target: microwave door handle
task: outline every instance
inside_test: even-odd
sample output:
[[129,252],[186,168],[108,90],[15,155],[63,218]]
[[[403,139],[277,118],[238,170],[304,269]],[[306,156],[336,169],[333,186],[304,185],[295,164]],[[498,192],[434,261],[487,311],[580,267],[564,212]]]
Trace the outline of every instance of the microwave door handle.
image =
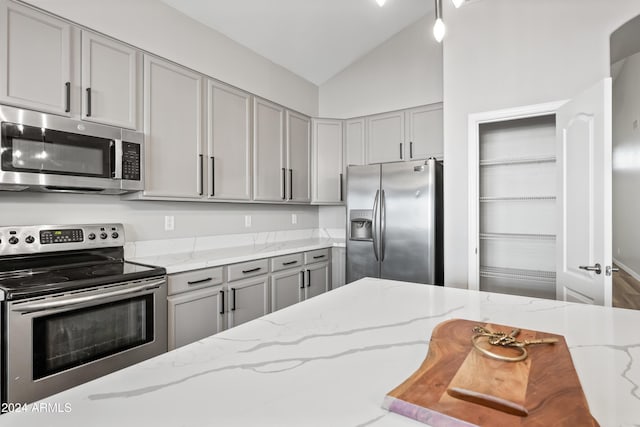
[[165,283],[165,279],[161,279],[156,281],[137,286],[119,290],[109,291],[103,293],[85,296],[75,297],[63,300],[39,302],[17,306],[11,308],[12,311],[24,313],[29,312],[34,312],[74,306],[81,304],[90,303],[111,297],[132,294],[156,288]]
[[111,161],[112,177],[115,179],[122,179],[122,169],[123,147],[123,142],[121,139],[111,140],[110,148],[111,152]]

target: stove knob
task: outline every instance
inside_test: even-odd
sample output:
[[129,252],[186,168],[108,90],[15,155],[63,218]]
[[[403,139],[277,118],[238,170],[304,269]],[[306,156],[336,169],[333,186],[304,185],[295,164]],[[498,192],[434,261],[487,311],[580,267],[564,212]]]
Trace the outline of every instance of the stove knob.
[[95,240],[96,237],[95,233],[91,233],[87,236],[89,240]]
[[116,232],[113,232],[111,236],[113,239],[117,239],[119,236],[120,235]]
[[100,238],[102,239],[106,239],[108,237],[107,233],[103,232],[100,234]]
[[32,244],[35,240],[36,239],[32,236],[28,236],[25,238],[25,242],[28,244]]
[[19,241],[19,239],[17,237],[14,236],[10,237],[10,238],[8,242],[13,245],[17,244]]

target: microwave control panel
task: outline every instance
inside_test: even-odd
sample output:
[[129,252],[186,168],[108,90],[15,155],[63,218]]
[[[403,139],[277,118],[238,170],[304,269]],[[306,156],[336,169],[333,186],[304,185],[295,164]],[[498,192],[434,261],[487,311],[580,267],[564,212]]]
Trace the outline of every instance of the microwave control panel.
[[140,181],[140,162],[141,164],[140,151],[141,147],[140,144],[127,142],[122,142],[122,179]]

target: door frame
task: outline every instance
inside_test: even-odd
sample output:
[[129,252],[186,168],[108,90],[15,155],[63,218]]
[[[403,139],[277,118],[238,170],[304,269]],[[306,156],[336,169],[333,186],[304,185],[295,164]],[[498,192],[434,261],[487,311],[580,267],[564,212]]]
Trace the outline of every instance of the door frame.
[[479,150],[480,137],[479,126],[482,124],[551,115],[555,115],[559,107],[565,104],[568,100],[557,101],[483,112],[469,114],[468,119],[468,246],[468,289],[479,291],[479,273],[480,269],[479,262]]

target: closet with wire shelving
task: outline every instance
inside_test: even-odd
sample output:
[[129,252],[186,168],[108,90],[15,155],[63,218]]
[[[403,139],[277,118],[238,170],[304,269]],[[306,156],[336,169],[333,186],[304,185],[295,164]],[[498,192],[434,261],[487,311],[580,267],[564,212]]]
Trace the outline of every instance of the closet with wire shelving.
[[478,186],[477,209],[478,217],[477,242],[479,290],[553,299],[556,295],[556,189],[557,183],[555,114],[499,121],[478,124]]

